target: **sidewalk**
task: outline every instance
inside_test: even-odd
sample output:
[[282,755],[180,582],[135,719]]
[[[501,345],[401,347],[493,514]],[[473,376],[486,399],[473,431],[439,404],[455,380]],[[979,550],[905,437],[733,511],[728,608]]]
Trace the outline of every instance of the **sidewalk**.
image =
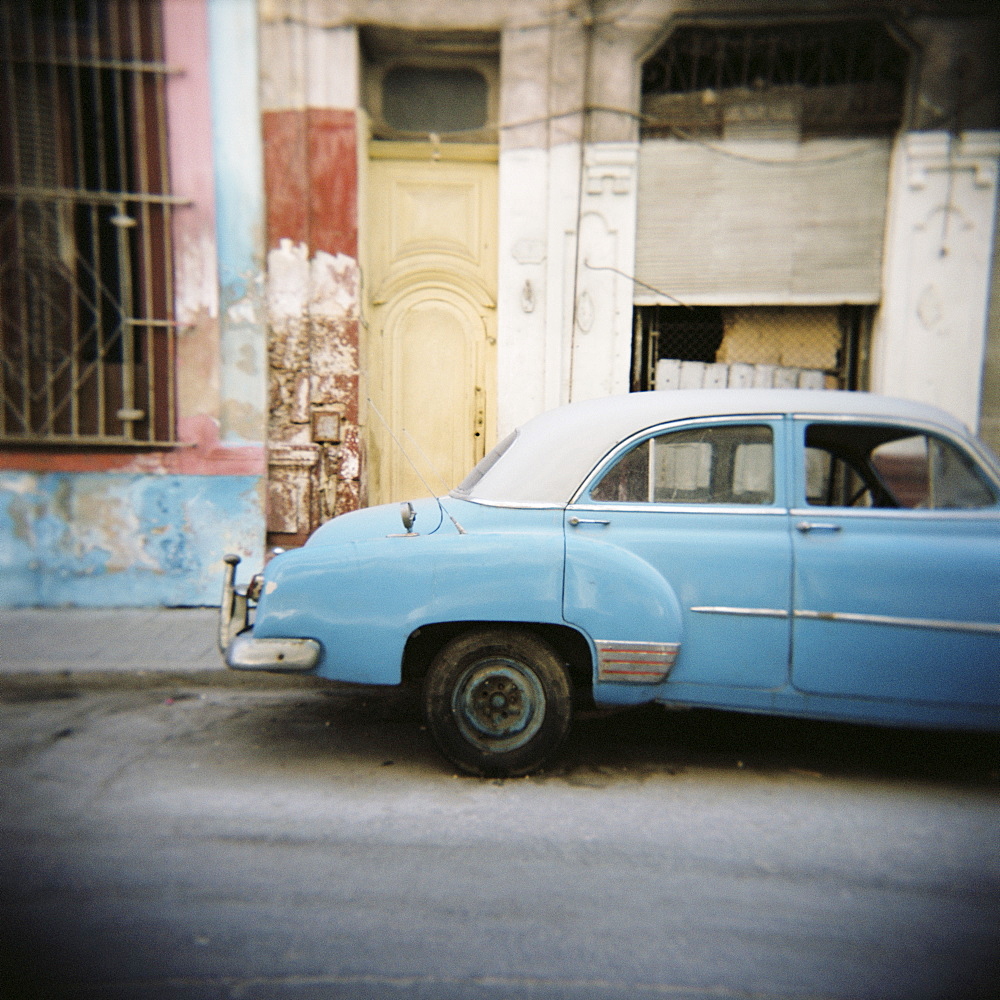
[[187,673],[226,670],[217,646],[218,608],[147,608],[99,609],[75,608],[27,609],[0,608],[0,674],[54,674],[70,672]]

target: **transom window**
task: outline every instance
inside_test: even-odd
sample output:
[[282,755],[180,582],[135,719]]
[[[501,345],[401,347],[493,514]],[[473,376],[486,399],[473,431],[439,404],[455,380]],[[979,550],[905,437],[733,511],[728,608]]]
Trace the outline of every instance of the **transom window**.
[[435,143],[496,143],[499,93],[499,36],[493,32],[469,30],[412,30],[366,25],[359,30],[364,58],[362,84],[364,106],[369,115],[372,138],[377,141],[431,141]]
[[383,77],[382,109],[385,120],[393,129],[407,133],[440,133],[470,132],[483,128],[487,123],[488,87],[485,77],[474,69],[452,69],[401,65],[392,68]]
[[675,431],[647,439],[623,456],[601,479],[591,492],[591,500],[599,502],[706,504],[770,504],[774,502],[773,435],[768,425],[725,425]]

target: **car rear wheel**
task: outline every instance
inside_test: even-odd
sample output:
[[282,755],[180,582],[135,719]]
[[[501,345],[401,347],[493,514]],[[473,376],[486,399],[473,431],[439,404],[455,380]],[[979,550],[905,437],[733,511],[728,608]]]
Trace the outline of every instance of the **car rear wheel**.
[[424,711],[429,729],[444,755],[463,771],[482,776],[518,776],[537,770],[555,751],[568,733],[572,712],[571,686],[564,664],[551,647],[530,632],[514,629],[486,629],[461,635],[448,643],[434,658],[424,684]]

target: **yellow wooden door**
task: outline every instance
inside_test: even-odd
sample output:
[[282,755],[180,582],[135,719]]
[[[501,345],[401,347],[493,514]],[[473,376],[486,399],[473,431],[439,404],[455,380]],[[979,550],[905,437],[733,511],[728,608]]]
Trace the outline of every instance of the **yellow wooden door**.
[[379,142],[374,145],[368,177],[368,310],[365,427],[368,503],[373,504],[441,494],[455,486],[486,451],[495,423],[496,162],[489,147],[443,148],[438,158],[413,159],[414,147]]

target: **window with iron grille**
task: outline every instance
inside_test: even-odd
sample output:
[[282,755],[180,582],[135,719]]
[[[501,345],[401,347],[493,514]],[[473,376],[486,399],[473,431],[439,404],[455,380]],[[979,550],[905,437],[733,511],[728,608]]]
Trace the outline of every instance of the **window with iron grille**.
[[158,446],[174,442],[174,326],[171,320],[172,290],[171,206],[178,201],[169,194],[160,5],[154,0],[0,0],[0,261],[0,442],[9,444]]
[[827,136],[886,136],[894,134],[902,120],[910,64],[909,53],[891,27],[881,20],[863,19],[770,24],[682,25],[674,31],[658,52],[644,64],[642,86],[643,133],[647,136],[669,136],[715,138],[776,134],[808,138]]

